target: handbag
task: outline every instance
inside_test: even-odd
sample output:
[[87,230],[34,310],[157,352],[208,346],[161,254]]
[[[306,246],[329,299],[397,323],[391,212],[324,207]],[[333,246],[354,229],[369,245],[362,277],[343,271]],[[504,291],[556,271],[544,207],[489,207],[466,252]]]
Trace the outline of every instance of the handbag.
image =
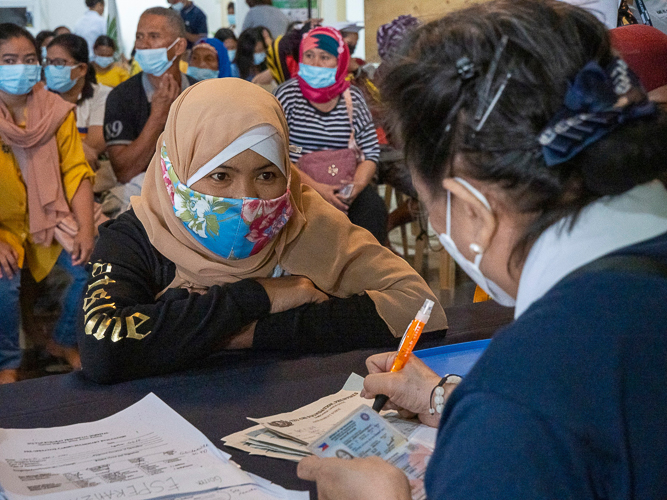
[[298,168],[317,182],[325,184],[339,186],[347,182],[353,181],[357,166],[365,158],[363,153],[358,146],[354,135],[353,112],[353,105],[349,88],[343,93],[351,128],[351,132],[347,148],[338,150],[326,150],[305,154],[298,160]]
[[[79,226],[74,216],[71,212],[69,215],[59,222],[54,231],[54,237],[59,244],[70,254],[73,252],[74,240],[79,230]],[[97,236],[97,229],[99,225],[108,220],[108,217],[105,216],[102,211],[102,207],[99,203],[95,202],[93,216],[94,220],[95,236]]]

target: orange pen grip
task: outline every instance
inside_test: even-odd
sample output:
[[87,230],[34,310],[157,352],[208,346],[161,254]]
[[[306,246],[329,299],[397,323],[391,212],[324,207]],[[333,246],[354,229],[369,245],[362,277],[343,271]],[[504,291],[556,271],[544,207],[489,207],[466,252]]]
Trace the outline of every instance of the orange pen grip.
[[412,352],[415,345],[419,339],[425,325],[425,322],[415,319],[410,325],[404,340],[400,347],[396,358],[391,368],[391,372],[395,372],[400,371],[408,360],[410,355]]

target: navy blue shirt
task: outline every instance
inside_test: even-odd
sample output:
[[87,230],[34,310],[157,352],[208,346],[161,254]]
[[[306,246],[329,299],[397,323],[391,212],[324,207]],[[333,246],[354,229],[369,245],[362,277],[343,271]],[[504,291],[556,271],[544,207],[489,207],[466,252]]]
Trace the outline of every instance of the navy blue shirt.
[[[472,371],[452,394],[443,413],[436,448],[425,477],[429,500],[498,499],[667,499],[667,278],[619,270],[598,271],[563,279],[513,323],[497,334]],[[667,265],[667,233],[616,253],[650,256]]]
[[[193,34],[208,34],[207,19],[206,14],[198,7],[192,3],[189,7],[182,9],[180,13],[185,25],[187,32]],[[190,49],[194,46],[189,40],[186,47]]]

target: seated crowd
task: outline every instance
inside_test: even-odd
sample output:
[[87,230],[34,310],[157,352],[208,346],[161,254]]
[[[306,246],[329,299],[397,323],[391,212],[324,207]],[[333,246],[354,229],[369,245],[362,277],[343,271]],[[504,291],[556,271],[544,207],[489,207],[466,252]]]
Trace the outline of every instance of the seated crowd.
[[[269,1],[253,0],[239,36],[226,27],[209,37],[205,13],[189,0],[168,0],[171,8],[151,7],[140,16],[130,61],[100,26],[104,0],[86,0],[89,10],[71,33],[65,26],[36,35],[12,23],[0,24],[0,300],[0,384],[18,381],[22,355],[18,334],[30,311],[23,284],[43,281],[56,266],[69,276],[48,350],[97,383],[113,383],[189,369],[223,349],[311,354],[397,346],[402,333],[426,298],[436,302],[426,331],[442,335],[448,326],[445,312],[424,279],[389,246],[388,230],[411,219],[422,205],[445,250],[481,289],[501,305],[515,308],[515,321],[496,334],[485,354],[460,384],[448,383],[413,356],[401,372],[390,373],[395,353],[370,357],[362,396],[388,395],[390,407],[440,429],[425,483],[428,498],[666,498],[667,382],[667,189],[667,115],[667,34],[639,23],[609,29],[589,11],[558,0],[493,0],[476,4],[425,24],[411,16],[401,16],[377,30],[379,68],[352,56],[359,36],[354,26],[328,27],[314,20],[295,26]],[[410,483],[400,470],[377,459],[307,459],[299,463],[299,476],[317,482],[320,499],[410,499]],[[406,204],[390,215],[376,184],[387,183],[408,197]],[[433,411],[432,393],[440,385],[446,402]],[[618,19],[635,18],[624,1]]]

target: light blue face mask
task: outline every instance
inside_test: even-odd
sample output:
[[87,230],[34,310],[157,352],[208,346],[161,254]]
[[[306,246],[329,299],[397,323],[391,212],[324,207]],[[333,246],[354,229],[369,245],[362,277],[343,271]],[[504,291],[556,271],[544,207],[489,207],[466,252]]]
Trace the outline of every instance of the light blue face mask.
[[253,59],[255,65],[259,65],[263,63],[265,61],[266,57],[266,53],[265,52],[262,52],[258,53],[254,53]]
[[234,62],[234,61],[236,54],[236,49],[228,49],[228,56],[230,63]]
[[181,38],[177,38],[168,48],[146,49],[137,49],[135,56],[136,61],[145,73],[158,77],[162,76],[171,66],[178,56],[174,56],[174,58],[170,60],[168,58],[168,50],[172,48]]
[[201,81],[209,79],[218,78],[219,71],[206,68],[202,68],[191,66],[189,66],[186,74],[197,80]]
[[228,14],[227,16],[229,25],[233,27],[236,23],[235,14]]
[[178,2],[178,3],[173,4],[172,3],[171,8],[177,12],[181,12],[184,7],[183,3],[182,2]]
[[46,65],[45,70],[46,84],[49,90],[60,93],[65,93],[72,89],[79,79],[71,79],[71,70],[77,66],[62,66]]
[[300,62],[298,74],[310,87],[317,89],[329,87],[336,82],[336,78],[337,68],[328,68],[308,65]]
[[41,49],[41,57],[43,62],[46,60],[47,56],[47,48],[46,46],[42,46]]
[[14,64],[10,65],[0,65],[0,90],[13,95],[24,95],[30,92],[34,86],[40,81],[42,67],[37,64],[32,65],[20,64]]
[[102,68],[106,68],[112,65],[115,61],[114,57],[112,56],[107,57],[95,55],[93,59],[93,60],[96,64]]

